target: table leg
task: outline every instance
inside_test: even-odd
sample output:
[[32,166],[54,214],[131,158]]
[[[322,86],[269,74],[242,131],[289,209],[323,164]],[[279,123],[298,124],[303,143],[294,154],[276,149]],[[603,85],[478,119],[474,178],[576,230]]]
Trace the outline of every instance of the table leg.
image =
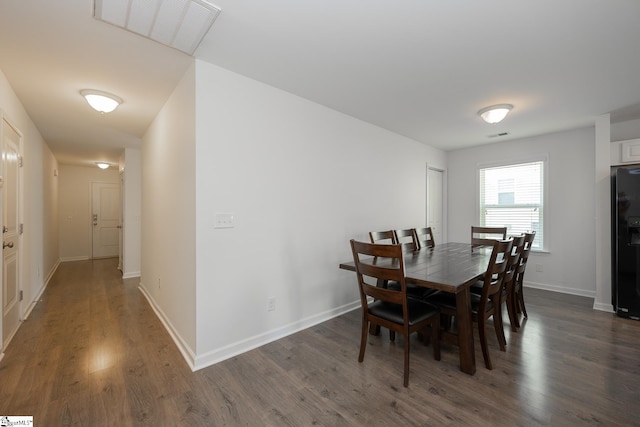
[[468,374],[473,375],[476,371],[473,333],[472,314],[470,303],[470,291],[468,287],[456,294],[457,317],[458,327],[458,340],[460,359],[460,370]]

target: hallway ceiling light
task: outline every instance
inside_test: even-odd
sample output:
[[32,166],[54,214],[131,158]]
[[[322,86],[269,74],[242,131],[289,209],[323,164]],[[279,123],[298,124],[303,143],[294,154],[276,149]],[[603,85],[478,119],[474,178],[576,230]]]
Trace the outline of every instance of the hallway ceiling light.
[[513,107],[513,105],[509,104],[499,104],[487,107],[486,107],[478,111],[478,113],[482,118],[486,122],[492,124],[502,121]]
[[221,9],[203,0],[94,0],[94,10],[93,14],[95,18],[192,55],[195,51],[219,14]]
[[101,113],[107,113],[111,112],[117,108],[123,101],[122,99],[114,95],[105,92],[94,90],[85,89],[79,92],[87,101],[92,108]]
[[101,169],[106,169],[110,167],[110,165],[109,163],[101,162],[96,162],[96,165]]

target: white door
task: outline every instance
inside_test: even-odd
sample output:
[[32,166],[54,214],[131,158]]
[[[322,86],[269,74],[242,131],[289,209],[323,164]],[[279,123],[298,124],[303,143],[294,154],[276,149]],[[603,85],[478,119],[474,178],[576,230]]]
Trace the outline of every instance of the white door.
[[434,169],[428,168],[427,177],[427,226],[432,228],[435,243],[439,244],[444,242],[443,215],[444,208],[443,203],[443,188],[444,182],[443,175],[444,175],[443,171]]
[[2,237],[3,244],[2,255],[2,336],[3,348],[7,344],[19,327],[21,316],[20,303],[21,299],[19,271],[20,221],[19,211],[20,191],[20,167],[21,159],[20,152],[22,136],[19,131],[8,122],[3,115],[2,120],[2,142],[1,146],[2,154]]
[[119,257],[119,227],[120,206],[119,183],[107,183],[93,182],[92,187],[92,257],[96,258]]

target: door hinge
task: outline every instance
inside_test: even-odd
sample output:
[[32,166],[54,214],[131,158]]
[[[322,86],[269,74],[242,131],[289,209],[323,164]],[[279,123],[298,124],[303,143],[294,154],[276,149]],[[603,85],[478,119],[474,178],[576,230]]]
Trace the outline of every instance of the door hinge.
[[21,156],[18,156],[18,163],[19,167],[23,167],[23,156],[19,155]]
[[24,231],[24,224],[22,223],[20,224],[19,225],[19,234],[22,235]]
[[19,293],[19,301],[22,301],[23,299],[23,290],[20,290]]

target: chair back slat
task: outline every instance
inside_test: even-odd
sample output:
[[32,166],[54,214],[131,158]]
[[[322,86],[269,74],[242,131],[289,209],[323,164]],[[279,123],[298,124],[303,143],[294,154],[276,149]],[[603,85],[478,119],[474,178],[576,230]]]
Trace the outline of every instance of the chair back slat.
[[371,244],[396,244],[395,235],[391,229],[386,231],[374,231],[369,233],[370,239]]
[[[406,289],[404,265],[402,247],[398,244],[372,244],[351,240],[351,244],[360,293],[363,300],[368,296],[372,297],[377,300],[403,305],[403,312],[406,313]],[[396,281],[400,286],[400,290],[388,289],[377,285],[382,281]]]
[[416,251],[419,247],[415,235],[415,229],[400,229],[398,230],[394,230],[395,242],[401,245],[404,252],[406,253]]
[[519,266],[521,255],[524,249],[525,235],[521,235],[519,236],[513,236],[512,239],[513,240],[512,247],[510,253],[508,257],[507,265],[503,280],[505,292],[512,286],[516,276],[517,271]]
[[471,243],[474,247],[483,246],[493,246],[496,240],[505,240],[507,232],[507,227],[485,227],[471,226]]
[[425,227],[423,228],[419,228],[415,229],[415,239],[418,245],[419,249],[425,248],[427,247],[431,248],[435,247],[435,242],[432,231],[431,227]]
[[[509,263],[509,260],[513,243],[513,239],[506,240],[500,240],[494,241],[493,248],[487,270],[485,274],[482,292],[481,305],[487,303],[488,299],[501,292],[505,274]],[[478,311],[484,311],[483,309]]]

